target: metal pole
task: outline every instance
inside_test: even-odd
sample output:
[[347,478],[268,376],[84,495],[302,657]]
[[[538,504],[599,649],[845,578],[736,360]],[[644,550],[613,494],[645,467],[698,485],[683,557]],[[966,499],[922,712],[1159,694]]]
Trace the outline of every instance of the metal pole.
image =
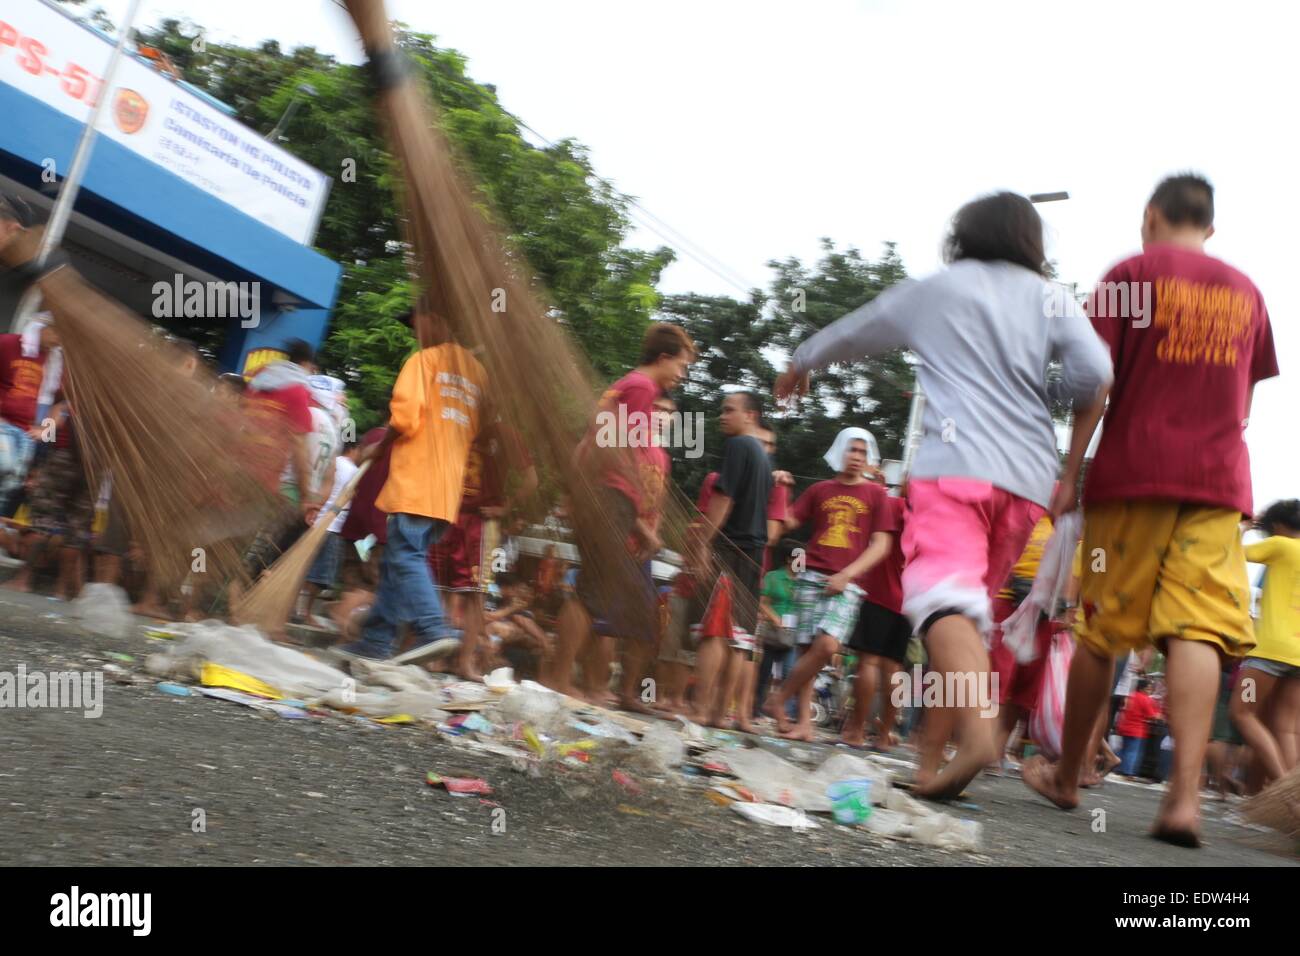
[[[917,445],[923,436],[924,424],[925,397],[917,377],[914,382],[912,399],[905,438],[900,483],[905,485],[909,477]],[[916,365],[918,368],[920,363],[918,359]]]
[[[38,267],[44,265],[50,254],[61,241],[72,211],[93,147],[98,122],[106,101],[110,98],[112,81],[129,37],[142,0],[131,0],[120,30],[118,40],[109,59],[96,101],[78,142],[68,174],[65,179],[48,221],[36,259]],[[40,303],[40,290],[33,285],[24,296],[16,310],[11,331],[21,332],[29,317],[38,310]]]

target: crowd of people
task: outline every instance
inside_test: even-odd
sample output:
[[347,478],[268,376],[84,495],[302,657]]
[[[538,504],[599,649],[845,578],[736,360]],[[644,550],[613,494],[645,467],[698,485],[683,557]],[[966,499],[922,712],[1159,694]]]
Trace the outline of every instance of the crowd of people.
[[[254,435],[246,458],[282,509],[247,549],[253,579],[320,519],[331,527],[306,579],[297,618],[337,637],[334,654],[449,669],[471,681],[500,666],[605,706],[683,714],[703,723],[815,740],[818,683],[829,672],[852,689],[838,729],[844,746],[891,750],[906,731],[918,753],[917,796],[954,798],[982,771],[1002,772],[1016,756],[1026,785],[1064,809],[1111,772],[1169,780],[1152,835],[1183,845],[1198,844],[1201,786],[1250,793],[1287,774],[1300,760],[1300,501],[1278,501],[1255,516],[1244,431],[1255,383],[1279,374],[1264,299],[1246,275],[1203,251],[1213,231],[1213,187],[1198,175],[1177,175],[1159,183],[1143,212],[1142,252],[1115,265],[1083,307],[1048,281],[1041,219],[1028,199],[1004,192],[970,202],[955,215],[945,248],[948,267],[927,279],[900,283],[804,341],[773,388],[791,417],[815,370],[902,348],[914,355],[925,425],[906,474],[889,487],[875,438],[864,427],[844,427],[824,456],[828,477],[803,488],[782,468],[762,395],[729,391],[717,412],[724,439],[681,548],[669,554],[660,533],[673,461],[658,438],[602,448],[595,422],[575,452],[595,488],[591,502],[565,501],[557,512],[573,526],[578,561],[562,559],[557,544],[529,557],[518,547],[525,516],[537,514],[539,477],[526,441],[495,411],[494,382],[441,316],[418,304],[407,317],[419,347],[397,375],[386,423],[351,441],[342,381],[320,375],[306,342],[286,343],[284,358],[250,377],[222,376],[217,387],[244,411]],[[87,487],[59,382],[57,329],[35,321],[19,336],[0,336],[0,486],[8,550],[25,561],[15,587],[52,572],[57,594],[75,596],[91,553],[98,579],[125,582],[131,535],[113,511],[111,485]],[[645,417],[662,435],[697,349],[681,327],[659,322],[646,332],[639,363],[602,395],[596,412]],[[1064,598],[1036,621],[1031,661],[1004,645],[1002,625],[1027,598],[1059,517],[1082,508],[1082,531]],[[1072,649],[1057,754],[1033,733],[1052,656],[1062,637]],[[594,511],[625,546],[629,585],[612,598],[584,521]],[[920,706],[919,674],[966,675],[993,689],[994,701],[944,699]],[[159,595],[146,579],[135,583],[142,611],[206,616],[216,606],[192,594]],[[1072,407],[1073,433],[1062,465],[1053,424],[1053,402]],[[1252,621],[1247,561],[1267,565],[1257,621]],[[1139,314],[1118,298],[1102,290],[1143,287],[1148,309]],[[178,362],[199,362],[193,346],[171,342]],[[21,226],[21,212],[0,203],[0,221]],[[1105,429],[1085,472],[1086,455],[1104,413]],[[336,504],[357,478],[349,506]],[[91,533],[98,499],[103,527]]]

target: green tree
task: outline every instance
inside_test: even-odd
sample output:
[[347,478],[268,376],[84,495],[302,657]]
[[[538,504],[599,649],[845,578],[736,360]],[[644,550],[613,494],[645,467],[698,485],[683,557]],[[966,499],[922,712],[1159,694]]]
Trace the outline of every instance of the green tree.
[[[139,34],[140,40],[167,53],[188,81],[234,108],[239,119],[264,134],[273,128],[296,97],[300,104],[281,131],[285,147],[334,178],[315,246],[346,267],[322,358],[323,365],[348,381],[359,428],[381,420],[397,366],[414,343],[397,318],[414,296],[406,271],[394,186],[399,177],[377,126],[365,72],[305,46],[286,55],[275,40],[251,47],[196,41],[204,31],[195,24],[166,19]],[[441,111],[443,128],[480,192],[484,212],[495,221],[536,277],[538,290],[573,335],[599,373],[610,378],[635,362],[639,339],[660,301],[655,285],[674,255],[666,247],[647,252],[622,245],[629,229],[627,198],[594,174],[586,149],[572,139],[540,146],[528,142],[518,121],[501,107],[493,88],[470,79],[463,55],[437,46],[431,35],[401,31],[398,42],[424,76]],[[298,92],[307,83],[315,95]]]

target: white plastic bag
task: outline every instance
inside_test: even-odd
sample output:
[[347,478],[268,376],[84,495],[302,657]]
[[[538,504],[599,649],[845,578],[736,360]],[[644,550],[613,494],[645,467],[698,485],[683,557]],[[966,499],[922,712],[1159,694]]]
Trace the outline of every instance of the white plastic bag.
[[1051,647],[1043,672],[1037,707],[1030,717],[1029,732],[1031,737],[1042,752],[1051,760],[1059,759],[1061,751],[1068,673],[1074,650],[1074,644],[1068,632],[1059,632],[1053,635]]
[[84,630],[115,638],[124,638],[129,636],[134,621],[127,596],[121,588],[107,583],[90,583],[85,585],[80,595],[72,604],[72,614]]
[[804,811],[786,806],[735,801],[729,805],[733,810],[750,820],[773,826],[786,827],[797,830],[817,829],[820,825],[808,817]]
[[1056,605],[1070,578],[1073,556],[1082,532],[1082,514],[1076,510],[1063,515],[1055,522],[1053,533],[1045,547],[1030,593],[1002,624],[1003,644],[1012,651],[1018,663],[1028,663],[1037,656],[1035,632],[1040,615],[1055,613]]
[[635,761],[639,767],[651,773],[664,774],[673,767],[680,765],[686,759],[686,745],[681,736],[668,725],[656,724],[649,729],[641,739],[635,752]]

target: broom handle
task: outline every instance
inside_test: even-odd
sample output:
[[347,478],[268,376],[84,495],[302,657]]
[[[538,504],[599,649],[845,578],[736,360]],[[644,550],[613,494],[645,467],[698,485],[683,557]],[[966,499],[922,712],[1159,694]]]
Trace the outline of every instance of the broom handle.
[[373,459],[369,459],[361,464],[357,471],[340,492],[333,503],[327,508],[322,508],[316,523],[326,520],[332,521],[351,500],[360,481],[373,463]]

